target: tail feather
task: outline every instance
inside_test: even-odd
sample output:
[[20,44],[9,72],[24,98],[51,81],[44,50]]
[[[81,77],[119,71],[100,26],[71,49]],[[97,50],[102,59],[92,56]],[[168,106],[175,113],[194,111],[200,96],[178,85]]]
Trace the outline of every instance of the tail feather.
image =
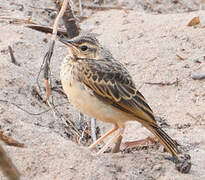
[[159,140],[164,146],[166,150],[170,153],[175,156],[178,156],[179,152],[180,153],[177,146],[178,146],[178,144],[162,130],[159,126],[155,124],[152,124],[145,127],[150,130]]

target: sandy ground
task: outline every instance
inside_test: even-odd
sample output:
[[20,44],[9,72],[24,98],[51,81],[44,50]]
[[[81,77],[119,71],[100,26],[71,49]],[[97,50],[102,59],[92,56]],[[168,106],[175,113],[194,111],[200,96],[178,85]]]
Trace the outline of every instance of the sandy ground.
[[[82,29],[98,34],[98,40],[113,52],[114,57],[124,64],[130,72],[137,86],[146,98],[156,115],[164,119],[168,125],[164,125],[164,130],[181,144],[183,150],[191,155],[193,165],[189,174],[182,174],[177,171],[173,163],[163,158],[166,154],[162,148],[149,148],[145,150],[134,150],[129,153],[121,153],[113,154],[109,153],[99,156],[94,152],[89,151],[86,146],[78,145],[70,140],[67,129],[62,121],[55,117],[51,111],[37,115],[32,115],[14,106],[12,102],[31,113],[39,113],[47,109],[46,105],[39,101],[32,94],[33,87],[37,87],[36,79],[44,56],[48,48],[49,35],[26,28],[21,24],[17,24],[1,17],[7,17],[25,19],[32,15],[32,21],[41,24],[52,25],[53,21],[48,12],[32,7],[43,7],[56,8],[52,1],[27,1],[19,0],[14,3],[12,1],[0,2],[0,100],[5,100],[9,103],[0,101],[0,129],[5,134],[25,144],[24,148],[3,145],[22,175],[22,180],[34,179],[39,180],[54,179],[58,180],[77,179],[147,179],[173,180],[178,179],[205,179],[205,109],[205,80],[194,80],[190,77],[195,73],[205,70],[205,28],[201,28],[205,23],[205,10],[189,12],[190,8],[197,9],[197,4],[189,0],[186,7],[165,3],[160,6],[154,6],[156,2],[152,0],[154,11],[143,9],[139,2],[132,11],[114,10],[97,12],[84,21],[80,23]],[[66,47],[57,41],[52,61],[52,81],[59,80],[59,68],[63,58],[67,53]],[[128,123],[123,141],[142,139],[151,134],[136,123]],[[69,119],[78,122],[78,112],[67,103],[56,108]],[[8,50],[8,44],[13,48],[16,59],[20,66],[12,65]],[[199,16],[201,21],[200,25],[193,27],[187,27],[188,22],[195,16]],[[68,100],[54,91],[53,95],[55,104],[64,103]],[[112,126],[107,125],[97,122],[102,134]],[[163,86],[146,83],[175,83],[177,79],[178,83]],[[45,87],[42,77],[39,81],[40,86]],[[123,1],[125,7],[133,6]],[[0,173],[0,179],[7,179]],[[163,13],[161,14],[157,11],[160,7]],[[182,61],[177,55],[183,57]]]

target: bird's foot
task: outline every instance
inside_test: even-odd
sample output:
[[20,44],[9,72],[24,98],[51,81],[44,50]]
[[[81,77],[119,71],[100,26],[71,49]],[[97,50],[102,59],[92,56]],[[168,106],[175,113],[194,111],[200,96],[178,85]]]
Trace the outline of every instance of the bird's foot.
[[122,128],[116,128],[119,129],[114,136],[110,139],[109,140],[103,147],[104,148],[100,149],[100,152],[99,150],[97,154],[99,154],[97,155],[104,153],[109,146],[114,142],[116,143],[115,148],[114,146],[114,151],[112,152],[116,152],[118,151],[119,153],[120,143],[121,145],[122,136],[124,131],[124,127],[120,127]]

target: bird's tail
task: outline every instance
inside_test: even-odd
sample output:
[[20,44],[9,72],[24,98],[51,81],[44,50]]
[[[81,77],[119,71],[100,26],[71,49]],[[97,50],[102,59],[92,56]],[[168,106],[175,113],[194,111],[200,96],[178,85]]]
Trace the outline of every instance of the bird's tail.
[[175,141],[170,137],[156,124],[148,124],[150,125],[144,126],[148,129],[153,133],[164,146],[166,150],[170,153],[175,156],[178,156],[179,152],[180,153],[177,146],[178,146],[177,142]]

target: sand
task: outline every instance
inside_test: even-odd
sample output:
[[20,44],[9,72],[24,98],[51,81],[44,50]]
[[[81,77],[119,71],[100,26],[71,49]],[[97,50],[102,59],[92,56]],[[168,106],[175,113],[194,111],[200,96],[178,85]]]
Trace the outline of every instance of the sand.
[[[10,0],[0,3],[0,100],[5,100],[9,103],[0,101],[0,129],[5,134],[24,144],[24,148],[9,146],[1,143],[14,163],[21,173],[21,178],[26,180],[31,179],[39,180],[54,179],[58,180],[79,179],[138,179],[142,180],[155,179],[165,180],[205,179],[205,109],[205,80],[193,80],[191,75],[205,70],[205,17],[205,10],[189,11],[191,6],[194,10],[198,7],[194,1],[188,1],[182,5],[166,2],[160,4],[155,1],[151,1],[152,7],[145,9],[138,0],[133,10],[113,10],[92,12],[91,16],[79,24],[84,31],[89,31],[98,34],[97,38],[112,52],[114,57],[124,64],[131,74],[136,85],[145,97],[157,117],[161,117],[167,124],[163,129],[180,144],[185,152],[191,155],[193,165],[189,174],[182,174],[175,169],[175,164],[163,157],[169,154],[164,152],[162,146],[138,150],[133,150],[129,153],[120,152],[115,154],[109,153],[97,156],[95,151],[90,151],[86,148],[91,142],[83,144],[76,144],[68,135],[70,131],[61,120],[50,111],[37,115],[31,115],[12,104],[12,102],[31,113],[38,113],[46,110],[48,107],[31,94],[33,87],[37,87],[37,78],[43,58],[48,48],[50,35],[35,31],[24,27],[24,23],[18,24],[2,18],[5,17],[25,19],[32,15],[32,21],[41,24],[52,25],[53,21],[48,11],[32,7],[49,8],[55,8],[53,1],[43,1],[19,0],[14,3]],[[56,108],[67,118],[78,124],[78,111],[71,107],[67,99],[58,93],[52,92],[55,104],[66,103]],[[53,85],[59,78],[59,69],[64,56],[68,53],[63,44],[56,42],[55,50],[53,56],[51,66]],[[133,122],[127,124],[123,142],[145,138],[151,134],[138,124]],[[201,23],[193,28],[187,26],[192,17],[200,16]],[[12,47],[16,59],[20,66],[13,65],[8,50],[8,44]],[[113,126],[102,123],[97,121],[101,135]],[[41,74],[39,83],[42,88],[42,94],[45,95],[43,78]],[[132,5],[123,1],[119,1],[126,8]],[[4,180],[5,178],[0,172],[0,179]],[[165,83],[163,85],[151,83]],[[90,11],[84,11],[89,15]]]

